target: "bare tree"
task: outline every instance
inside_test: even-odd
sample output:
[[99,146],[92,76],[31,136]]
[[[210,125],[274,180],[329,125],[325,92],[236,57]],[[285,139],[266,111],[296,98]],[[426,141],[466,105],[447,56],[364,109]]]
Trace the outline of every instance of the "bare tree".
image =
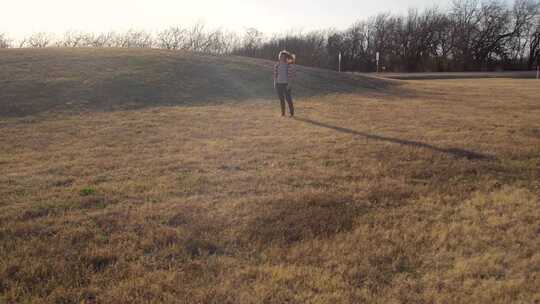
[[217,55],[222,53],[222,51],[223,45],[222,47],[223,39],[223,32],[219,29],[209,32],[206,38],[205,48],[201,51],[204,53],[211,54],[215,54]]
[[133,29],[120,34],[113,35],[114,45],[115,47],[128,48],[150,48],[154,46],[153,36],[149,33],[144,31],[134,30]]
[[186,32],[187,36],[187,42],[183,45],[182,49],[196,52],[201,52],[205,47],[207,36],[205,32],[205,25],[199,22],[193,25],[192,27],[188,28]]
[[473,45],[474,47],[474,58],[482,68],[485,68],[494,55],[498,59],[505,56],[503,45],[513,37],[521,33],[532,12],[528,10],[533,7],[523,6],[526,2],[522,0],[516,0],[513,12],[505,7],[503,3],[496,1],[492,1],[482,4],[479,14],[479,19],[478,34]]
[[[519,68],[531,68],[530,61],[529,59],[534,57],[535,53],[533,49],[535,49],[535,45],[537,42],[535,38],[535,34],[539,23],[540,23],[540,16],[532,16],[524,21],[524,25],[502,45],[504,56],[508,58],[508,64],[511,66],[515,66]],[[515,15],[521,15],[518,10],[514,10]]]
[[166,49],[173,50],[181,49],[186,42],[187,36],[186,30],[179,27],[171,27],[158,33],[157,38],[157,47]]
[[8,48],[12,47],[12,40],[8,38],[6,34],[2,33],[0,33],[0,48]]
[[251,56],[255,56],[258,47],[261,45],[262,41],[263,33],[258,30],[254,28],[248,28],[245,33],[243,38],[242,47],[244,51],[244,55]]
[[60,47],[82,47],[87,46],[86,41],[87,43],[87,34],[84,33],[79,31],[68,31],[66,32],[65,32],[62,38],[56,42],[56,45]]
[[33,34],[29,37],[26,39],[24,39],[22,44],[24,47],[39,48],[44,48],[52,45],[53,37],[51,34],[43,32],[39,32],[34,34]]
[[97,34],[90,33],[85,35],[83,44],[86,46],[91,47],[100,48],[107,47],[111,47],[115,46],[115,35],[112,31],[107,33],[103,33]]
[[203,23],[196,23],[193,27],[189,28],[172,27],[162,31],[157,34],[157,47],[172,50],[184,50],[219,55],[230,54],[238,45],[238,37],[235,33],[225,31],[221,29],[212,30],[212,31],[206,29]]
[[537,18],[535,29],[532,33],[531,35],[529,47],[529,54],[528,67],[532,69],[534,65],[540,65],[540,18]]
[[240,46],[241,40],[239,36],[234,32],[224,31],[226,32],[222,32],[221,50],[222,50],[221,54],[226,55],[231,54],[236,49]]
[[454,59],[455,68],[458,70],[467,70],[471,68],[473,45],[474,36],[477,35],[477,26],[479,22],[478,13],[480,4],[478,0],[454,0],[451,7],[449,14],[452,24],[450,30],[450,34],[451,54]]
[[433,39],[434,40],[433,45],[431,49],[432,55],[435,57],[433,69],[437,71],[450,71],[450,63],[451,59],[450,56],[453,45],[452,42],[451,30],[452,22],[449,16],[443,13],[439,12],[434,16],[435,20],[434,20],[432,25]]

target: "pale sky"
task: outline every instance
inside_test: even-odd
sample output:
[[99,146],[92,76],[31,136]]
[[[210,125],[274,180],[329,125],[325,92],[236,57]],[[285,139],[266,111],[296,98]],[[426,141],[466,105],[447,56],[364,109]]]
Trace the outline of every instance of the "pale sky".
[[386,11],[404,14],[409,8],[446,7],[451,0],[379,0],[375,1],[345,0],[273,0],[269,1],[259,0],[230,0],[226,1],[196,0],[189,1],[179,0],[32,0],[0,0],[0,8],[2,12],[0,19],[0,32],[4,32],[17,39],[34,32],[49,32],[58,34],[70,30],[80,30],[94,32],[103,32],[111,30],[123,31],[132,28],[152,31],[159,30],[171,25],[188,26],[198,22],[203,22],[210,28],[221,28],[242,32],[245,28],[254,27],[267,34],[278,33],[293,29],[306,31],[327,28],[344,29],[355,21]]

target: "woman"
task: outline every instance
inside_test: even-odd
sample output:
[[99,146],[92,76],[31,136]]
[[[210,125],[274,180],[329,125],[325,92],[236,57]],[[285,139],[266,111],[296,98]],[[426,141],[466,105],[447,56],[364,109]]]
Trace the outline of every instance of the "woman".
[[284,50],[279,53],[279,62],[275,65],[274,72],[274,87],[276,90],[281,103],[281,108],[282,116],[285,116],[286,112],[285,105],[286,100],[289,108],[290,117],[294,117],[294,107],[292,97],[291,95],[292,85],[296,75],[296,69],[294,64],[295,60],[295,55]]

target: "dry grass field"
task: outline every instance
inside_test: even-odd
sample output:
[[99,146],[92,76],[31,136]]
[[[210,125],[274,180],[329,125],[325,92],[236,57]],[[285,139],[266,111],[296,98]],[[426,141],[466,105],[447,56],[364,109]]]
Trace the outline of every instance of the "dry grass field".
[[540,81],[519,79],[397,81],[300,68],[297,89],[297,119],[281,118],[271,85],[271,63],[254,59],[209,57],[149,50],[1,50],[0,56],[0,303],[540,303]]

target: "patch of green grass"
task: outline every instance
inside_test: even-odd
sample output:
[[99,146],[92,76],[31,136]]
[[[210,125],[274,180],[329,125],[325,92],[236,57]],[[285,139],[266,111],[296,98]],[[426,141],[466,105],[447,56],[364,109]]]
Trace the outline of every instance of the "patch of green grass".
[[339,164],[338,163],[338,162],[334,160],[330,160],[326,159],[328,160],[323,160],[322,164],[323,164],[324,167],[333,167]]
[[90,187],[83,187],[79,192],[80,195],[83,196],[88,196],[96,194],[96,190],[94,188]]

